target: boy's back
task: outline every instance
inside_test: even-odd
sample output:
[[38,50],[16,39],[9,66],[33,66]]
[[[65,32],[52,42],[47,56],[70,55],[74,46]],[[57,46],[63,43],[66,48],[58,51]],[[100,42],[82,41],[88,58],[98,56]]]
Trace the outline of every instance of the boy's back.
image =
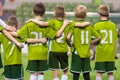
[[117,38],[117,30],[116,32],[117,28],[116,30],[116,25],[112,22],[108,20],[102,20],[98,22],[94,25],[95,30],[99,33],[102,38],[101,42],[100,43],[97,47],[96,54],[96,56],[102,56],[100,57],[96,57],[96,61],[98,62],[103,61],[114,61],[115,57],[115,53],[114,55],[115,51],[115,45]]
[[[4,51],[4,64],[7,65],[21,64],[22,64],[22,59],[21,58],[22,56],[21,49],[18,47],[7,38],[4,34],[0,34],[0,42],[2,42]],[[22,40],[15,38],[19,41],[20,41]]]
[[[91,43],[91,36],[99,37],[97,36],[99,36],[97,32],[96,34],[96,32],[93,28],[93,27],[89,25],[90,26],[87,26],[83,28],[79,28],[75,27],[73,31],[74,37],[74,45],[77,52],[81,58],[85,58],[90,57],[90,52],[89,48]],[[83,20],[79,20],[76,22],[81,22],[79,23],[83,22]]]
[[57,32],[61,27],[63,25],[63,21],[65,20],[60,20],[54,19],[49,21],[49,26],[53,29],[54,29],[55,32],[56,30],[55,34],[53,33],[51,34],[54,34],[54,37],[52,41],[51,42],[51,50],[49,51],[56,52],[67,52],[68,50],[66,39],[68,33],[70,29],[71,27],[72,29],[72,24],[69,24],[65,29],[61,36],[59,38],[55,37]]
[[[19,36],[22,38],[24,38],[24,39],[26,43],[27,38],[29,38],[38,39],[43,38],[47,36],[48,28],[46,27],[47,28],[42,28],[38,25],[32,22],[29,23],[23,26],[20,30],[21,31],[18,31]],[[37,43],[35,44],[28,44],[29,46],[29,52],[28,59],[31,60],[46,60],[47,58],[48,47],[47,44],[44,44],[44,45],[41,43]]]

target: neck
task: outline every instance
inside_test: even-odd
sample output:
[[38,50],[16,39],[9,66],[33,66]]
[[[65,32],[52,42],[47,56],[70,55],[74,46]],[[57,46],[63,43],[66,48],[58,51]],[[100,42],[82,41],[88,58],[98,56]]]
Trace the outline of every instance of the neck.
[[106,17],[100,17],[100,20],[108,20],[108,18]]
[[84,20],[81,18],[75,18],[78,20]]
[[40,16],[35,16],[35,19],[40,20],[42,20],[42,17]]
[[64,18],[56,18],[59,20],[64,20]]

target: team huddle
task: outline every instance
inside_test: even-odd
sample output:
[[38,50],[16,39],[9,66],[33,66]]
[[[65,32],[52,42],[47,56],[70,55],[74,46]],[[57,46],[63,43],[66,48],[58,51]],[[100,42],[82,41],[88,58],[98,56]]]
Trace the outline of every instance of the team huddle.
[[[69,20],[65,20],[65,15],[66,17],[64,6],[60,5],[56,5],[54,12],[54,19],[51,19],[47,21],[42,21],[42,17],[44,16],[45,12],[45,8],[44,4],[40,2],[41,3],[36,3],[33,7],[34,19],[29,19],[23,27],[19,28],[19,24],[18,19],[14,16],[10,16],[8,20],[7,25],[3,25],[0,20],[1,27],[0,25],[0,29],[1,32],[0,37],[0,41],[3,45],[4,54],[3,52],[4,60],[3,66],[2,65],[1,56],[0,59],[0,68],[4,67],[4,69],[3,75],[5,78],[5,80],[23,80],[24,78],[23,71],[22,58],[22,54],[21,49],[25,46],[21,43],[23,42],[27,44],[28,44],[28,62],[26,70],[31,73],[30,74],[30,79],[28,80],[44,80],[44,72],[48,70],[52,70],[54,76],[53,80],[69,80],[68,75],[68,70],[69,66],[68,61],[68,56],[67,51],[68,53],[69,49],[72,54],[71,62],[70,71],[73,75],[73,80],[79,80],[79,76],[82,71],[83,75],[84,80],[90,80],[90,71],[91,73],[90,59],[91,55],[90,48],[91,45],[96,46],[95,53],[95,64],[96,76],[96,80],[102,80],[102,74],[106,72],[108,76],[108,80],[114,80],[114,78],[113,71],[116,69],[115,64],[115,57],[117,57],[116,53],[117,33],[116,25],[112,22],[109,19],[109,7],[106,5],[100,5],[98,9],[98,12],[100,20],[92,26],[90,22],[85,22],[84,19],[86,18],[87,12],[87,7],[83,5],[78,5],[74,10],[74,15],[77,19],[74,21]],[[63,73],[60,79],[59,77],[59,72],[60,68],[63,72]]]

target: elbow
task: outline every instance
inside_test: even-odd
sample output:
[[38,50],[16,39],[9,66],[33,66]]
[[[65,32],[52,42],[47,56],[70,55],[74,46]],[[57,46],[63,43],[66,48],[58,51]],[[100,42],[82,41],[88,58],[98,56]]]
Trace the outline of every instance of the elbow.
[[27,38],[26,43],[30,43],[32,42],[28,39]]
[[98,37],[99,42],[102,38],[100,37]]
[[56,35],[57,39],[58,38],[62,36],[59,34]]

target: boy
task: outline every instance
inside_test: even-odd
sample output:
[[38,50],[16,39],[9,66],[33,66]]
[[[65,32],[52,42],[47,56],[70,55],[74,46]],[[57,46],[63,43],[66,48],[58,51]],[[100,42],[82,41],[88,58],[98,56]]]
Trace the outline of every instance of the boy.
[[[67,37],[68,44],[72,46],[73,45],[74,45],[74,51],[72,55],[71,70],[71,71],[73,74],[73,80],[79,80],[79,75],[81,72],[82,70],[83,74],[84,80],[90,80],[90,75],[89,73],[91,69],[90,64],[90,44],[97,42],[100,40],[100,37],[98,33],[94,30],[92,26],[89,25],[83,28],[74,27],[69,33]],[[87,8],[86,7],[82,5],[79,5],[75,8],[74,13],[74,14],[76,18],[76,22],[80,22],[79,23],[83,22],[86,16],[87,10]],[[72,45],[70,41],[70,39],[72,34],[73,36],[73,43]],[[93,35],[95,38],[92,42],[91,38]]]
[[[54,15],[56,19],[53,19],[48,22],[43,22],[32,19],[27,22],[32,21],[42,26],[50,26],[50,27],[53,31],[54,32],[49,31],[52,33],[49,34],[48,32],[48,37],[51,38],[50,44],[50,48],[49,61],[49,65],[51,70],[53,70],[54,78],[53,80],[59,80],[59,62],[62,70],[63,70],[63,74],[61,80],[68,80],[67,73],[68,75],[68,58],[67,53],[68,49],[66,39],[67,35],[69,31],[72,27],[73,23],[72,23],[69,25],[68,26],[64,25],[64,23],[67,24],[67,21],[66,21],[63,23],[65,17],[65,13],[64,8],[63,6],[58,6],[55,8],[55,12]],[[76,26],[82,26],[90,24],[87,22],[85,23],[75,23]]]
[[[22,66],[22,60],[21,56],[22,58],[21,48],[18,47],[7,38],[4,34],[0,34],[0,42],[4,43],[3,44],[4,54],[4,70],[3,74],[5,78],[5,80],[9,80],[13,79],[22,80],[23,78],[23,73],[22,69],[23,71]],[[17,32],[18,26],[18,21],[16,17],[14,16],[10,16],[12,17],[9,17],[8,21],[8,25],[12,27],[10,28],[14,28],[15,31],[15,28]],[[18,41],[21,41],[19,40],[21,39],[17,38]]]
[[109,7],[106,5],[100,5],[98,9],[98,13],[99,15],[100,21],[95,24],[94,26],[95,30],[99,33],[102,38],[100,42],[97,46],[96,51],[96,56],[95,69],[97,73],[96,78],[96,80],[102,80],[102,74],[106,72],[108,76],[108,80],[114,80],[114,77],[113,72],[115,69],[115,55],[116,51],[115,48],[116,50],[117,36],[117,31],[116,26],[113,22],[109,21]]
[[[46,39],[48,31],[48,27],[44,27],[44,28],[32,22],[30,22],[26,24],[16,33],[18,34],[14,33],[14,36],[19,36],[23,39],[24,39],[25,42],[28,43],[28,62],[27,69],[26,69],[29,73],[30,71],[30,80],[44,80],[44,72],[48,70],[47,58],[48,54],[48,47],[46,43]],[[33,10],[35,17],[36,20],[42,20],[42,16],[44,15],[45,11],[45,9],[44,4],[40,3],[36,3],[33,8]]]
[[[21,48],[23,47],[23,44],[20,43],[15,39],[4,29],[3,28],[3,27],[6,28],[6,25],[7,24],[3,23],[5,22],[0,19],[0,26],[1,24],[0,31],[2,31],[11,41],[15,42],[16,45]],[[0,16],[2,16],[4,3],[5,3],[5,0],[0,0]],[[1,53],[1,44],[0,47],[0,68],[2,68]],[[7,29],[11,30],[12,29],[8,28]]]

